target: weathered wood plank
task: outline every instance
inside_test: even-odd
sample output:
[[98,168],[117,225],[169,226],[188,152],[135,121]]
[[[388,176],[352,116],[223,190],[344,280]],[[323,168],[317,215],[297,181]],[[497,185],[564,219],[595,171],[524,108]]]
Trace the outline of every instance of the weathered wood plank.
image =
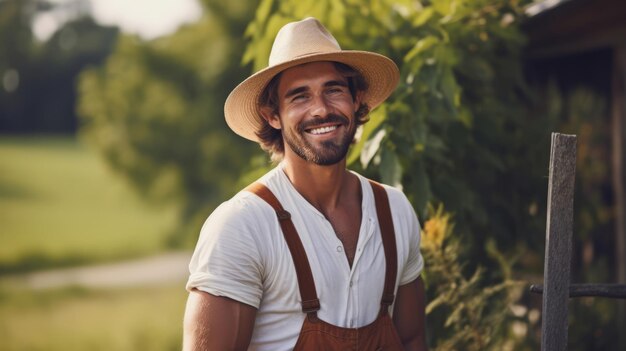
[[542,335],[542,351],[563,351],[567,349],[568,329],[568,307],[570,276],[570,264],[573,223],[573,202],[576,161],[576,135],[553,133],[552,138],[549,174],[547,219],[546,228],[546,249],[544,269],[544,281]]
[[[621,299],[626,299],[626,284],[570,284],[569,291],[569,298],[578,297],[603,297]],[[530,285],[530,291],[534,293],[541,294],[543,293],[543,284]]]

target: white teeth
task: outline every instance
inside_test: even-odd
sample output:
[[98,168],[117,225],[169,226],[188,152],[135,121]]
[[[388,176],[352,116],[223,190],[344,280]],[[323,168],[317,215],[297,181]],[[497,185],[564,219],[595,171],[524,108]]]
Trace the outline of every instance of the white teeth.
[[320,134],[327,133],[337,129],[337,126],[328,126],[326,127],[317,128],[310,130],[311,135],[312,134],[316,134],[314,135]]

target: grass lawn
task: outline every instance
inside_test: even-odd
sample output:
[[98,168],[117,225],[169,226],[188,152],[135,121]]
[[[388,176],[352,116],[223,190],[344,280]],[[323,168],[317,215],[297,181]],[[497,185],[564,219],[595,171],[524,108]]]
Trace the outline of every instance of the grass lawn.
[[95,153],[71,137],[22,137],[0,136],[0,274],[39,268],[118,259],[155,253],[163,249],[167,234],[176,224],[176,208],[151,207],[139,198],[121,176],[114,174]]
[[187,294],[184,288],[184,282],[176,285],[161,287],[112,290],[83,290],[76,288],[42,291],[22,291],[0,290],[0,350],[8,351],[21,350],[46,351],[111,350],[122,351],[149,350],[153,351],[168,350],[180,350],[182,341],[182,321]]

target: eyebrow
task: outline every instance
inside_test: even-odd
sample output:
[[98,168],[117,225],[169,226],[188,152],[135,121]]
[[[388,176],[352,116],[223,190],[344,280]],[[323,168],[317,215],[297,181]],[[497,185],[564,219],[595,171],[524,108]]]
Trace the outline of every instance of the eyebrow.
[[288,98],[299,94],[308,90],[309,88],[305,86],[301,86],[299,87],[293,88],[287,91],[284,97],[284,98]]
[[[309,90],[308,86],[299,86],[301,87],[296,87],[291,89],[286,92],[284,98],[288,98],[306,91]],[[348,86],[347,82],[342,81],[338,80],[332,80],[324,83],[324,87],[340,86],[344,87],[348,87]]]

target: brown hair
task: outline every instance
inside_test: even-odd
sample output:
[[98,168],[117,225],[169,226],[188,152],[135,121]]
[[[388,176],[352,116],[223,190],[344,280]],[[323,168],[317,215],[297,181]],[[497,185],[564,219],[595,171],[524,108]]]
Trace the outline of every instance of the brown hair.
[[[260,141],[261,148],[270,154],[272,161],[277,162],[283,158],[284,152],[284,144],[281,130],[273,128],[262,116],[262,126],[255,132]],[[368,85],[361,73],[349,66],[345,64],[337,62],[332,62],[339,73],[344,76],[348,82],[348,86],[353,99],[356,99],[357,93],[368,90]],[[278,98],[278,87],[282,73],[279,73],[273,77],[263,90],[257,103],[259,111],[261,107],[269,107],[274,114],[278,114],[279,107]],[[369,120],[368,116],[369,108],[366,103],[361,103],[355,115],[357,126],[364,124]]]

